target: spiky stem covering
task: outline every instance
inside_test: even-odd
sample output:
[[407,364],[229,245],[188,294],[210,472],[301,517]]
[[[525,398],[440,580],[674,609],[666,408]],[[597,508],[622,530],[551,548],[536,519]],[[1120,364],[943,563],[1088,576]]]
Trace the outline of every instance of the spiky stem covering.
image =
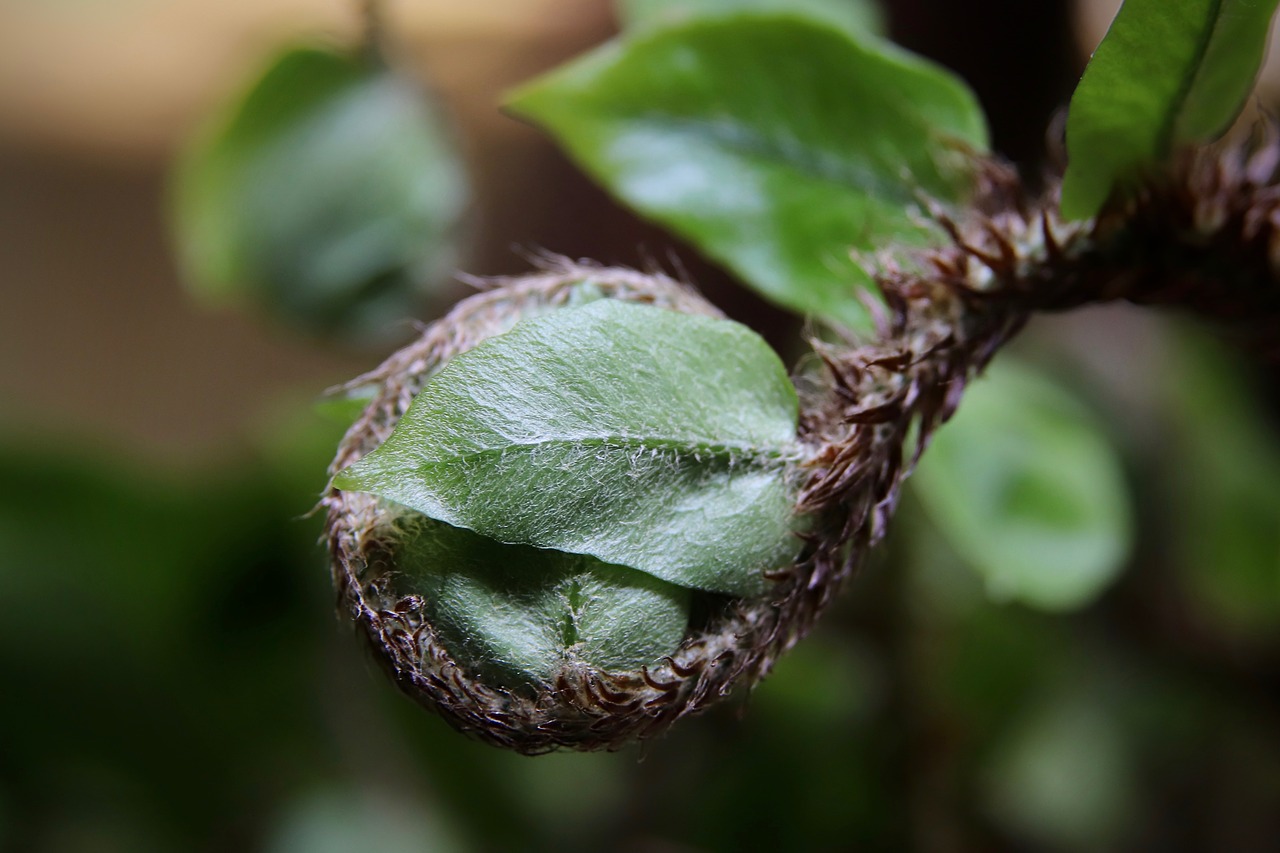
[[[332,490],[325,496],[334,578],[344,608],[369,639],[378,658],[406,692],[438,711],[455,727],[497,745],[532,754],[560,748],[608,749],[662,732],[675,721],[765,677],[779,656],[807,633],[840,586],[884,534],[903,483],[935,429],[953,415],[967,383],[1034,313],[1111,300],[1183,306],[1222,321],[1246,343],[1272,356],[1280,355],[1280,190],[1280,149],[1272,129],[1235,147],[1188,153],[1166,179],[1109,208],[1095,221],[1073,224],[1058,220],[1055,190],[1031,200],[1011,168],[983,163],[979,191],[971,211],[958,221],[934,211],[952,238],[949,245],[903,257],[883,256],[877,281],[884,297],[873,342],[840,346],[815,342],[822,374],[805,378],[800,436],[808,450],[797,510],[815,519],[798,563],[771,574],[772,588],[761,598],[721,602],[669,658],[634,672],[604,672],[587,667],[567,668],[544,692],[526,694],[485,685],[456,662],[422,617],[420,603],[390,596],[387,579],[394,570],[395,514],[373,496]],[[424,382],[448,359],[527,314],[564,301],[573,284],[589,278],[610,298],[647,302],[686,312],[716,314],[714,308],[679,284],[661,276],[564,265],[472,297],[373,372],[350,384],[374,387],[376,397],[342,442],[332,470],[344,468],[385,440]]]

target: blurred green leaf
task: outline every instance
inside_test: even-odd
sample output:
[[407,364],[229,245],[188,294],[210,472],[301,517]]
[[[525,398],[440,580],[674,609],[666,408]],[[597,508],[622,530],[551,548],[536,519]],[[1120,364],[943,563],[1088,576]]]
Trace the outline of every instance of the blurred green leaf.
[[249,301],[289,323],[315,333],[359,340],[393,335],[404,318],[416,315],[456,262],[455,239],[468,194],[464,174],[444,127],[422,91],[370,59],[311,47],[286,51],[186,152],[174,175],[174,230],[187,280],[197,294],[214,302]]
[[886,28],[883,11],[876,0],[618,0],[617,4],[624,26],[633,29],[680,24],[692,19],[766,12],[786,12],[824,22],[857,34],[883,34]]
[[[90,442],[65,435],[47,445],[5,436],[0,442],[0,476],[9,487],[0,496],[0,673],[4,673],[6,701],[0,703],[0,726],[23,736],[6,740],[0,778],[53,818],[23,812],[12,815],[19,834],[44,825],[52,832],[120,840],[123,849],[177,849],[190,839],[225,839],[227,816],[261,804],[275,784],[263,767],[314,768],[325,759],[314,748],[324,731],[315,713],[311,682],[318,643],[329,627],[327,582],[317,572],[316,530],[297,520],[308,503],[278,504],[274,486],[231,461],[166,477],[140,460],[107,462],[83,449]],[[198,766],[181,785],[173,784],[174,774]],[[158,841],[144,846],[135,830]],[[65,849],[87,849],[86,843],[69,843]]]
[[628,204],[681,235],[778,304],[856,329],[870,329],[870,314],[861,301],[871,279],[849,252],[875,250],[890,241],[923,243],[938,236],[916,218],[919,190],[946,201],[961,198],[971,185],[968,152],[986,149],[986,131],[981,111],[971,92],[949,72],[882,42],[858,39],[833,26],[784,14],[708,19],[646,32],[614,42],[520,89],[510,100],[511,109],[550,130],[587,171]]
[[357,850],[367,850],[379,853],[422,853],[425,849],[437,853],[464,853],[475,848],[464,841],[456,826],[437,808],[426,808],[421,797],[411,802],[379,792],[375,795],[353,788],[336,788],[315,792],[299,797],[285,810],[264,849],[270,853],[350,853]]
[[[496,770],[490,790],[500,784],[518,801],[518,808],[533,826],[535,832],[528,832],[516,847],[540,850],[587,850],[613,846],[617,840],[617,816],[634,807],[636,788],[634,781],[636,758],[633,751],[609,754],[559,752],[537,757],[535,761],[525,760],[505,762]],[[608,838],[608,842],[588,840],[602,834]],[[540,835],[541,841],[529,840]]]
[[457,660],[486,671],[511,683],[550,683],[562,668],[582,661],[604,670],[633,670],[674,652],[686,633],[690,595],[686,589],[632,569],[606,564],[586,555],[501,543],[470,531],[424,518],[410,526],[397,552],[396,593],[422,595],[429,618]]
[[[906,822],[893,786],[879,761],[882,751],[902,755],[887,732],[885,661],[850,631],[833,631],[831,622],[783,656],[768,681],[753,693],[748,714],[728,714],[700,739],[719,751],[692,761],[683,768],[683,789],[667,793],[666,801],[677,814],[680,802],[696,801],[710,813],[732,818],[721,821],[698,820],[696,813],[687,815],[685,831],[674,838],[696,849],[716,851],[772,850],[799,851],[902,849],[903,845],[892,843]],[[677,748],[688,752],[695,743],[688,737]],[[769,778],[788,780],[786,785],[768,785]],[[714,768],[710,777],[700,767]],[[734,730],[723,731],[731,720]]]
[[[0,474],[10,487],[0,498],[0,614],[0,641],[20,646],[20,638],[41,632],[42,614],[23,605],[56,593],[62,605],[77,612],[76,628],[51,633],[42,640],[41,654],[49,658],[72,654],[86,636],[96,636],[103,647],[126,653],[133,664],[169,659],[163,638],[182,633],[183,622],[215,567],[206,556],[230,550],[245,540],[243,529],[219,529],[222,523],[241,519],[240,510],[261,511],[260,495],[249,493],[233,502],[225,499],[224,484],[211,477],[203,477],[204,491],[186,488],[138,467],[104,463],[85,451],[61,453],[10,439],[0,444]],[[74,536],[64,535],[64,524],[73,524]],[[50,572],[60,577],[51,585]],[[186,572],[174,571],[186,562]],[[191,554],[206,555],[193,561]]]
[[785,462],[796,453],[797,396],[779,359],[763,340],[739,323],[607,300],[519,322],[515,328],[453,358],[424,388],[385,443],[334,479],[338,488],[376,493],[434,518],[502,541],[587,554],[685,586],[742,596],[764,589],[763,571],[787,564],[798,550]]
[[1199,610],[1231,633],[1266,636],[1280,627],[1280,460],[1276,431],[1238,364],[1218,348],[1198,337],[1187,337],[1176,352],[1166,387],[1172,404],[1171,426],[1176,444],[1165,453],[1179,462],[1171,469],[1174,518],[1170,528],[1177,567]]
[[354,423],[373,399],[375,388],[370,387],[354,389],[323,397],[313,404],[313,410],[318,416],[331,424],[345,428]]
[[811,741],[813,731],[845,731],[867,724],[872,718],[882,685],[876,682],[878,663],[866,648],[851,644],[849,637],[815,638],[798,646],[778,662],[776,669],[770,676],[768,689],[753,696],[753,711],[776,723],[803,721],[802,727],[779,732],[776,739],[782,742],[793,742],[799,749],[801,741]]
[[1113,193],[1141,180],[1166,161],[1177,145],[1211,139],[1224,131],[1238,115],[1255,81],[1267,42],[1267,31],[1278,0],[1126,0],[1091,60],[1071,101],[1066,132],[1069,165],[1063,180],[1061,208],[1065,218],[1080,219],[1094,216]]
[[1114,848],[1134,800],[1132,761],[1126,750],[1125,733],[1099,693],[1074,687],[1060,689],[1033,709],[1001,740],[987,766],[982,792],[990,817],[1017,838],[1045,849],[1091,851]]
[[1048,609],[1071,609],[1088,603],[1113,581],[1127,558],[1132,534],[1128,494],[1119,459],[1096,422],[1064,391],[1025,369],[1016,369],[1004,363],[969,387],[959,413],[937,433],[912,482],[931,517],[957,550],[986,580],[989,593],[997,599],[1012,599]]

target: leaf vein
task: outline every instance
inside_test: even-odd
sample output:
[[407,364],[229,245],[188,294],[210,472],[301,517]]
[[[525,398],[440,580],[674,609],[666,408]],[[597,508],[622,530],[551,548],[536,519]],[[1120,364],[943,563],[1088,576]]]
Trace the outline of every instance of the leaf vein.
[[612,449],[632,453],[639,451],[670,451],[679,456],[690,457],[697,461],[704,461],[704,457],[721,458],[731,463],[744,461],[766,468],[779,466],[800,457],[793,447],[764,447],[744,442],[719,442],[665,437],[587,436],[571,438],[551,438],[535,441],[517,442],[454,453],[430,462],[437,464],[505,454],[512,451],[531,452],[544,447],[572,447]]
[[1204,67],[1204,62],[1220,23],[1222,0],[1211,0],[1211,7],[1208,12],[1207,26],[1203,27],[1191,61],[1188,65],[1187,72],[1180,81],[1179,87],[1172,100],[1171,107],[1164,117],[1159,138],[1160,151],[1157,156],[1164,158],[1170,155],[1177,122]]

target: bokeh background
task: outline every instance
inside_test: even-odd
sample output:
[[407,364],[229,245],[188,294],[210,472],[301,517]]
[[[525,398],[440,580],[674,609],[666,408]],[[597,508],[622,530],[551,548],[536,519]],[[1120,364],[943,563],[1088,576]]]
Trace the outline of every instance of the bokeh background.
[[[177,152],[204,119],[283,45],[303,39],[354,40],[362,24],[350,0],[0,0],[0,849],[19,851],[263,850],[268,851],[427,850],[1276,849],[1280,826],[1280,374],[1247,361],[1187,321],[1113,307],[1035,323],[1018,345],[1027,361],[1049,366],[1094,409],[1121,455],[1134,509],[1136,544],[1120,578],[1089,607],[1062,615],[994,601],[909,495],[890,541],[815,632],[750,698],[681,724],[670,735],[622,753],[519,758],[468,741],[396,694],[336,618],[313,506],[341,426],[314,412],[322,390],[375,365],[390,345],[357,348],[298,334],[250,310],[206,310],[185,290],[168,234],[166,177]],[[544,136],[497,111],[503,91],[610,37],[618,26],[606,0],[394,0],[385,7],[398,58],[432,88],[453,125],[475,194],[460,266],[482,275],[521,272],[532,250],[683,270],[723,308],[792,353],[799,324],[752,297],[677,241],[632,217],[576,171]],[[955,69],[973,85],[991,116],[996,148],[1035,174],[1049,125],[1115,10],[1115,2],[898,0],[884,5],[894,39]],[[1276,104],[1269,71],[1257,103]]]

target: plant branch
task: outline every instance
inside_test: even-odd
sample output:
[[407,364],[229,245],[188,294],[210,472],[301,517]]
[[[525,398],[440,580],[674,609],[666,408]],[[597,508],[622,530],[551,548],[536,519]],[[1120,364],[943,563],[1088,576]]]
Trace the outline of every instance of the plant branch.
[[[884,296],[875,339],[867,344],[813,344],[825,369],[806,381],[799,436],[805,447],[796,511],[813,520],[800,561],[766,574],[773,586],[762,597],[711,600],[676,652],[635,672],[607,672],[588,667],[568,667],[536,695],[495,688],[464,671],[441,643],[412,598],[395,599],[385,581],[395,572],[396,522],[370,496],[331,489],[325,497],[335,578],[345,605],[406,693],[437,709],[453,726],[501,746],[532,754],[560,747],[610,749],[654,734],[767,675],[776,659],[806,634],[840,587],[884,535],[904,482],[933,432],[955,412],[967,384],[1035,313],[1112,300],[1183,306],[1218,320],[1262,353],[1277,354],[1280,253],[1280,151],[1273,128],[1242,144],[1187,154],[1165,180],[1107,208],[1097,220],[1069,224],[1058,219],[1055,190],[1033,200],[1011,167],[984,162],[972,214],[957,222],[934,212],[952,237],[949,245],[908,256],[884,255],[877,279]],[[563,302],[572,283],[589,278],[611,298],[660,304],[698,314],[715,310],[672,281],[621,271],[568,266],[472,296],[410,346],[355,384],[373,384],[378,395],[340,446],[335,472],[384,441],[422,383],[453,354],[530,311]]]

